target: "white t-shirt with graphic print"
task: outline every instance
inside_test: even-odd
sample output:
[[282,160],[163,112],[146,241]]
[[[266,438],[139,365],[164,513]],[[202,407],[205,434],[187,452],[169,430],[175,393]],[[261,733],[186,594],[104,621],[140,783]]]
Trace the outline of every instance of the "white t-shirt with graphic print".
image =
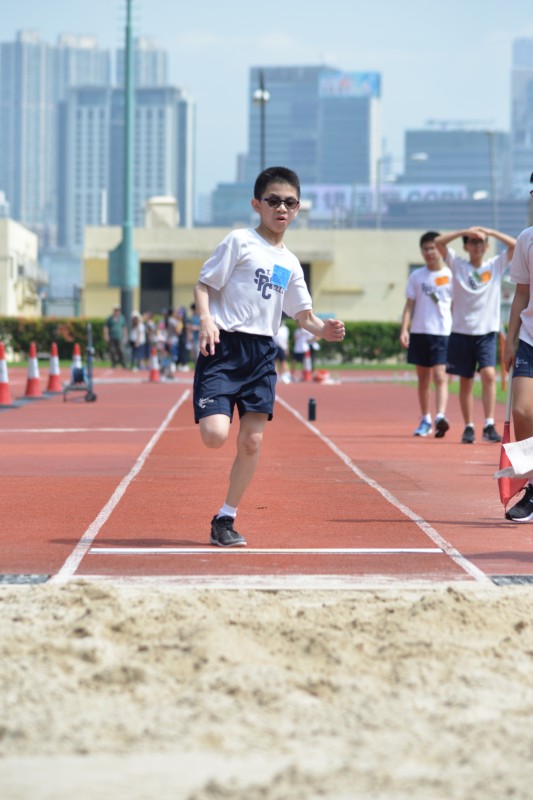
[[530,294],[528,306],[520,313],[521,325],[519,333],[519,338],[533,347],[533,227],[528,227],[520,233],[517,239],[511,264],[510,271],[510,278],[514,283],[529,285],[530,289]]
[[276,247],[267,242],[254,229],[237,229],[226,236],[201,268],[199,280],[208,286],[210,312],[218,328],[230,332],[236,331],[273,337],[278,332],[283,312],[294,318],[300,311],[312,309],[312,301],[304,279],[303,271],[299,260],[286,246]]
[[475,268],[469,261],[458,256],[452,248],[449,248],[444,262],[452,269],[453,277],[452,332],[470,335],[483,335],[500,330],[501,279],[509,265],[507,250],[502,253],[483,262],[479,268]]
[[415,301],[410,326],[410,333],[416,333],[448,336],[451,330],[452,316],[451,312],[452,302],[452,272],[447,266],[443,266],[440,270],[434,271],[425,266],[414,270],[409,277],[405,292],[405,297]]

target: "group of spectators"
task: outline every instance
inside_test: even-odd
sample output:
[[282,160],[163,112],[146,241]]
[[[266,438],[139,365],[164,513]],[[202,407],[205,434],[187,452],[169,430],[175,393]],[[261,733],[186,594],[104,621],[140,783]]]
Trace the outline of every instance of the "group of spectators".
[[129,327],[119,305],[114,306],[112,313],[104,325],[104,337],[108,345],[112,367],[128,367],[134,371],[150,368],[152,355],[155,349],[161,374],[167,377],[172,377],[176,371],[189,371],[191,362],[195,363],[199,350],[198,340],[199,332],[199,321],[194,302],[188,315],[184,305],[178,309],[167,309],[159,319],[155,318],[152,312],[141,313],[133,310]]

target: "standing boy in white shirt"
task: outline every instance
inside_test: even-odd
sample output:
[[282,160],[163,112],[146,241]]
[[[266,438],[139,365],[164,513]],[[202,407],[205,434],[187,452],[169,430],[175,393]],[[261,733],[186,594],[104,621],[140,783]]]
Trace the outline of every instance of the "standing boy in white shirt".
[[[452,330],[448,344],[447,372],[460,377],[459,400],[465,426],[461,441],[467,443],[475,443],[473,387],[476,369],[479,371],[482,385],[482,401],[485,418],[483,430],[483,441],[500,442],[502,437],[496,432],[494,419],[496,400],[496,347],[500,326],[501,280],[511,260],[516,239],[495,230],[478,226],[438,236],[435,242],[440,252],[453,274]],[[505,244],[507,249],[500,255],[484,260],[490,235]],[[460,257],[448,245],[451,241],[462,236],[464,249],[469,256],[468,260]]]
[[194,296],[200,323],[199,339],[200,353],[196,365],[194,381],[194,412],[204,444],[210,448],[220,448],[227,440],[235,405],[240,417],[236,456],[232,466],[225,501],[211,522],[211,544],[222,547],[246,546],[246,539],[233,528],[239,503],[255,471],[258,459],[265,425],[273,416],[276,377],[275,360],[277,349],[273,339],[279,328],[283,311],[297,320],[304,329],[329,341],[341,341],[345,336],[344,325],[340,320],[327,319],[323,321],[314,315],[300,262],[283,244],[284,232],[297,215],[300,204],[300,184],[297,174],[284,167],[270,167],[256,178],[252,207],[259,214],[260,222],[256,229],[235,230],[223,240],[202,267]]
[[430,231],[420,237],[420,247],[426,266],[414,270],[409,277],[405,291],[406,301],[402,316],[400,343],[408,350],[407,357],[408,363],[417,365],[418,396],[421,414],[420,423],[414,432],[414,436],[425,437],[433,432],[430,404],[431,378],[435,385],[436,414],[435,419],[435,438],[443,438],[449,427],[446,412],[448,396],[448,378],[446,371],[448,337],[451,329],[452,272],[443,262],[435,243],[438,233]]

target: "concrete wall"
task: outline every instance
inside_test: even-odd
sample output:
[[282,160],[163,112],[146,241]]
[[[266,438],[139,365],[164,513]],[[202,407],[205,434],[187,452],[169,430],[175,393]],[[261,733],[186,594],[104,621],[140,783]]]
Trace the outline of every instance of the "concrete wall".
[[[286,244],[304,264],[309,264],[314,308],[317,313],[332,314],[347,321],[399,321],[405,301],[404,292],[410,266],[422,264],[418,242],[422,231],[357,229],[351,230],[288,229]],[[229,230],[217,228],[152,228],[135,229],[134,244],[141,261],[168,261],[174,264],[173,302],[175,307],[192,303],[192,291],[202,264]],[[107,316],[113,304],[120,301],[119,290],[107,287],[107,254],[120,242],[121,232],[119,228],[87,228],[84,251],[84,287],[82,315]],[[134,307],[140,307],[138,290],[134,298]],[[457,242],[457,251],[463,243]]]

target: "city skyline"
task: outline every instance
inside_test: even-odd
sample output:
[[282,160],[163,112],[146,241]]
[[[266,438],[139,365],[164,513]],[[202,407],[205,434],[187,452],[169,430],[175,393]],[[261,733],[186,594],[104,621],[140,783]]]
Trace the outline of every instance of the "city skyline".
[[[382,130],[388,151],[398,160],[402,155],[404,130],[421,127],[429,119],[471,121],[499,130],[510,130],[511,49],[514,38],[533,37],[533,22],[524,24],[530,6],[523,0],[509,0],[504,19],[498,10],[477,1],[467,4],[449,0],[444,13],[441,4],[407,0],[399,7],[390,0],[374,7],[355,0],[338,0],[329,4],[327,25],[322,14],[313,15],[304,0],[294,0],[279,13],[236,0],[228,7],[209,0],[180,14],[180,9],[162,0],[134,0],[134,35],[153,37],[157,45],[169,52],[169,83],[187,91],[197,103],[197,192],[202,195],[213,190],[217,183],[235,181],[237,156],[246,151],[248,135],[248,83],[250,66],[325,64],[348,71],[376,71],[382,74]],[[44,6],[33,0],[20,0],[4,9],[1,41],[13,41],[18,30],[36,30],[43,40],[53,44],[64,33],[95,35],[100,46],[116,50],[123,46],[124,0],[95,0],[85,7],[61,4],[55,0]]]

